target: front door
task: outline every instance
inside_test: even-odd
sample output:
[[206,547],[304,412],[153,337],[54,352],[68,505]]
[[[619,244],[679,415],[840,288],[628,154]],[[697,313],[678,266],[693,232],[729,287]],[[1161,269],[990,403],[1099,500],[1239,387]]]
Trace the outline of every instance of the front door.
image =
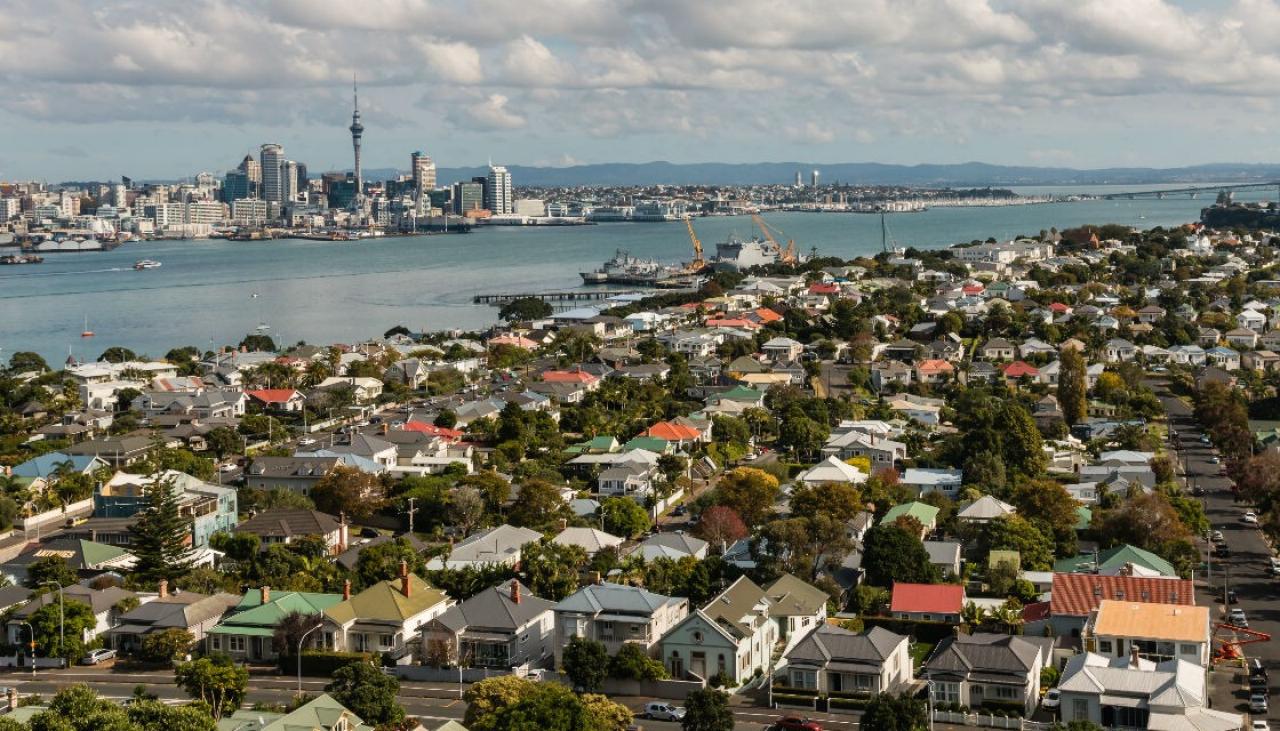
[[984,697],[983,687],[980,685],[975,685],[971,687],[971,697],[970,706],[975,709],[980,707],[983,705]]
[[690,672],[702,679],[707,679],[706,668],[706,660],[705,653],[697,652],[692,654]]
[[263,657],[263,646],[262,637],[258,636],[254,636],[252,639],[252,649],[250,657],[256,660],[261,660]]

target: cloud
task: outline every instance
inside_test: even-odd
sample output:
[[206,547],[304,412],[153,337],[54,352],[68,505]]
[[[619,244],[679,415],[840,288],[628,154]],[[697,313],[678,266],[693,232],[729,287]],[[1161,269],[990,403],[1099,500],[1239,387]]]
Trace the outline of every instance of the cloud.
[[483,100],[464,107],[462,125],[476,127],[485,130],[506,130],[515,129],[525,126],[526,122],[525,118],[507,108],[509,99],[505,95],[494,93]]
[[59,157],[76,158],[83,158],[88,157],[88,153],[77,145],[67,145],[47,149],[48,153]]

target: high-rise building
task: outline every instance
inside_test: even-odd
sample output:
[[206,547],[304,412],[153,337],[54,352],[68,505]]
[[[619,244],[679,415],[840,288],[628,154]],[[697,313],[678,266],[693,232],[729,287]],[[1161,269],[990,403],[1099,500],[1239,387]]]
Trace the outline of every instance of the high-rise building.
[[474,182],[459,182],[453,184],[451,197],[454,214],[461,215],[472,210],[479,210],[485,207],[484,198],[484,184]]
[[281,168],[281,177],[282,195],[281,202],[290,203],[296,202],[298,198],[298,163],[291,160],[282,161]]
[[815,188],[819,188],[820,175],[820,171],[816,169],[811,172],[811,187]]
[[353,78],[353,106],[352,123],[348,129],[351,133],[354,155],[354,175],[356,190],[354,203],[358,208],[363,202],[363,185],[361,161],[361,146],[363,130],[358,104],[358,89]]
[[0,198],[0,222],[4,222],[18,217],[21,213],[21,199],[14,197],[8,198]]
[[253,159],[251,155],[247,154],[239,166],[238,170],[246,175],[248,179],[252,184],[251,188],[256,194],[256,190],[262,181],[261,165],[259,161]]
[[794,186],[798,188],[803,186],[802,173],[798,169],[795,173]]
[[411,153],[411,168],[414,186],[415,201],[420,201],[425,194],[436,187],[436,167],[431,157],[419,151]]
[[284,187],[282,183],[284,156],[283,148],[280,144],[268,143],[261,146],[260,159],[262,180],[261,185],[261,197],[266,201],[278,203],[284,201]]
[[223,192],[223,200],[229,203],[239,200],[253,197],[254,188],[248,176],[244,171],[238,169],[229,171],[224,175]]
[[495,215],[509,214],[513,212],[513,190],[511,176],[506,167],[490,165],[485,188],[485,205]]
[[112,204],[117,208],[124,208],[128,207],[127,188],[124,184],[114,184],[112,187],[112,197],[111,195]]

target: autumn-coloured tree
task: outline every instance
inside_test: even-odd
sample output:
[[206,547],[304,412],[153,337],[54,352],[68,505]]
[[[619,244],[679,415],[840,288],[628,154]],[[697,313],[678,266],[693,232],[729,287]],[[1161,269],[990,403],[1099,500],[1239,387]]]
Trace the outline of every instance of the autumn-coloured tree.
[[702,514],[695,530],[697,535],[717,547],[723,552],[731,544],[747,536],[749,531],[736,511],[726,505],[715,505],[705,510]]

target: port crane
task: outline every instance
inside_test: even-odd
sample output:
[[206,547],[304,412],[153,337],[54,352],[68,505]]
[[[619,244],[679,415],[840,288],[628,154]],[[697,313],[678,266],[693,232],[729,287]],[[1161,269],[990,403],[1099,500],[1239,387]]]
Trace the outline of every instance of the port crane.
[[767,240],[777,253],[780,263],[793,264],[799,262],[794,240],[789,240],[785,249],[774,236],[775,231],[779,234],[784,234],[781,230],[770,227],[759,214],[752,214],[752,219]]
[[702,244],[695,232],[690,217],[685,217],[685,221],[690,239],[692,243],[694,254],[694,258],[686,265],[686,272],[691,273],[698,273],[706,267],[707,263],[704,258]]
[[1212,639],[1221,645],[1213,651],[1213,662],[1227,662],[1240,659],[1243,655],[1240,649],[1244,645],[1268,641],[1272,638],[1269,634],[1237,626],[1227,623],[1220,622],[1214,624]]

